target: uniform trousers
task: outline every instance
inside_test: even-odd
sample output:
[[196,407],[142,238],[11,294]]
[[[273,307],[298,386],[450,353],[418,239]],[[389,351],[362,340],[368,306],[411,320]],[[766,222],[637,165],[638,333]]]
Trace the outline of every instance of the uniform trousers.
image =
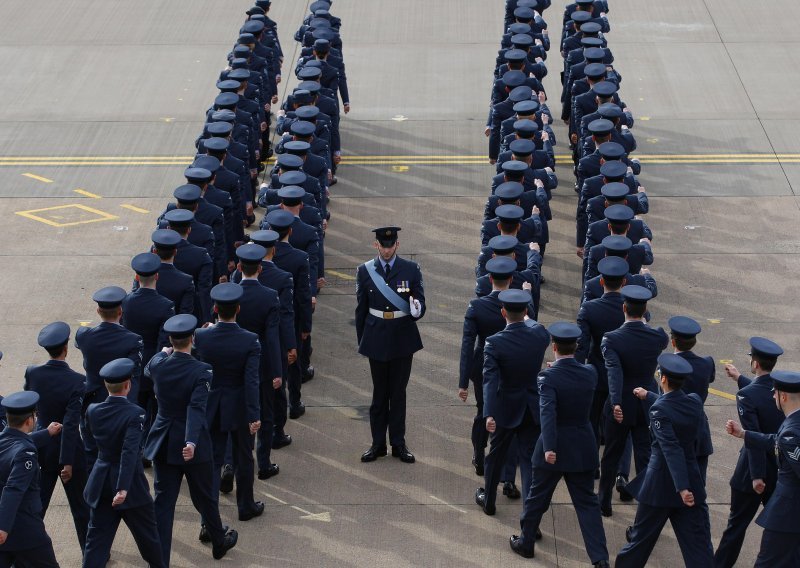
[[482,375],[472,379],[474,393],[476,401],[476,415],[473,420],[471,438],[475,460],[477,465],[483,466],[485,457],[485,449],[488,443],[489,436],[485,426],[485,420],[483,416],[483,380]]
[[755,517],[761,504],[766,505],[775,487],[767,486],[764,493],[760,495],[754,492],[742,492],[731,488],[730,511],[727,525],[724,531],[714,557],[716,568],[731,568],[735,565],[740,553],[745,537],[748,528]]
[[300,405],[301,399],[302,373],[303,369],[301,367],[303,359],[303,353],[305,344],[301,337],[300,329],[297,320],[295,323],[295,330],[297,350],[297,359],[293,364],[289,365],[288,372],[288,391],[289,405],[292,409]]
[[254,505],[253,489],[254,479],[254,461],[253,457],[254,443],[254,436],[249,433],[248,425],[243,420],[238,428],[232,432],[222,431],[212,426],[210,433],[212,438],[213,456],[213,494],[218,495],[220,487],[221,475],[221,470],[225,462],[226,447],[230,438],[232,445],[233,466],[235,470],[237,503],[239,514],[252,512]]
[[166,568],[167,564],[163,561],[161,545],[155,519],[154,505],[150,503],[140,507],[118,510],[112,506],[112,496],[109,491],[108,495],[104,495],[97,507],[91,509],[89,526],[83,564],[83,568],[104,568],[109,558],[113,542],[121,520],[124,521],[133,536],[142,559],[152,568]]
[[224,539],[225,533],[220,517],[219,510],[218,492],[213,494],[213,463],[209,461],[202,463],[187,462],[183,465],[172,465],[157,456],[154,462],[155,515],[164,563],[167,567],[170,561],[172,537],[176,503],[180,492],[182,480],[185,476],[191,499],[195,509],[199,512],[214,544],[221,545]]
[[583,472],[566,472],[534,467],[532,486],[525,500],[521,520],[522,535],[524,546],[534,546],[535,535],[543,516],[550,506],[553,494],[562,477],[566,483],[578,520],[587,553],[592,563],[609,559],[598,499],[594,491],[594,470]]
[[635,465],[637,474],[646,469],[650,456],[650,437],[648,425],[640,406],[637,425],[623,424],[618,423],[613,417],[610,407],[607,407],[604,425],[605,444],[601,462],[601,474],[599,486],[599,495],[601,507],[611,508],[611,500],[619,465],[624,454],[629,435],[632,439]]
[[795,568],[800,565],[800,535],[796,533],[779,532],[765,529],[762,534],[762,538],[759,553],[754,566],[756,568]]
[[272,441],[275,428],[275,400],[276,389],[273,389],[272,380],[264,380],[260,383],[261,407],[261,427],[257,434],[256,454],[258,463],[259,470],[266,470],[271,464],[271,457]]
[[273,416],[275,433],[280,434],[284,434],[285,425],[288,420],[288,401],[287,390],[289,378],[289,367],[286,352],[282,347],[284,355],[282,358],[282,375],[283,379],[281,387],[273,392],[273,407],[274,411]]
[[406,388],[409,381],[413,359],[413,355],[385,361],[380,361],[370,358],[369,361],[373,386],[373,396],[369,412],[373,446],[386,447],[387,428],[391,445],[397,447],[405,445],[406,416]]
[[505,428],[498,426],[495,431],[490,437],[490,450],[485,461],[485,476],[486,508],[490,509],[495,506],[497,487],[507,460],[508,452],[515,437],[519,446],[519,456],[521,484],[521,493],[526,496],[530,490],[532,473],[531,458],[540,433],[540,427],[535,422],[529,408],[525,408],[525,413],[520,424],[512,428]]
[[[89,508],[84,499],[83,494],[87,479],[85,458],[76,461],[73,465],[73,471],[70,481],[62,485],[66,494],[81,549],[85,550],[86,538],[90,515]],[[56,485],[60,479],[60,470],[42,469],[40,480],[42,507],[42,517],[44,518],[50,503]],[[83,457],[83,452],[79,450],[78,454]]]
[[48,544],[39,546],[31,549],[16,551],[0,551],[0,568],[10,568],[14,566],[21,568],[59,568],[59,564],[56,559],[52,543],[48,536]]
[[644,568],[667,520],[670,521],[682,553],[684,564],[687,568],[711,568],[714,564],[707,507],[697,504],[693,507],[680,506],[675,508],[659,507],[639,503],[631,535],[631,542],[626,544],[617,556],[615,568]]

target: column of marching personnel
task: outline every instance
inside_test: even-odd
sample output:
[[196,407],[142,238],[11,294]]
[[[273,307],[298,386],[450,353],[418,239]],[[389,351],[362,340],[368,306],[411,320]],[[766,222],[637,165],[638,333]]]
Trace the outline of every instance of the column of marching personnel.
[[[53,322],[42,329],[37,340],[50,359],[25,371],[24,390],[2,399],[5,429],[0,436],[0,566],[59,566],[43,521],[58,479],[63,483],[86,567],[106,566],[120,520],[129,527],[143,560],[152,567],[169,566],[175,508],[184,476],[200,522],[200,541],[211,544],[213,558],[220,559],[238,543],[238,532],[223,524],[219,508],[220,493],[230,493],[235,485],[239,522],[262,516],[265,504],[254,499],[254,477],[264,481],[280,473],[270,453],[293,443],[286,431],[287,418],[298,419],[305,413],[300,386],[315,377],[311,359],[312,318],[318,292],[324,285],[324,236],[330,218],[329,203],[341,155],[340,116],[350,110],[339,19],[332,15],[330,1],[315,1],[294,37],[300,44],[295,73],[300,82],[276,110],[284,58],[276,23],[269,16],[272,0],[258,0],[247,11],[237,39],[215,84],[219,92],[205,114],[202,132],[195,143],[197,153],[149,237],[152,247],[131,260],[134,279],[131,293],[118,286],[106,286],[92,295],[101,323],[77,329],[74,346],[82,352],[85,376],[67,366],[71,329],[65,322]],[[265,208],[260,225],[248,235],[259,207]],[[153,467],[154,497],[144,470]]]
[[[490,110],[485,133],[489,140],[489,161],[498,167],[484,211],[475,298],[470,301],[464,320],[458,394],[466,402],[472,382],[477,409],[471,433],[474,472],[485,480],[474,499],[486,515],[495,515],[498,487],[508,499],[525,498],[520,518],[521,534],[510,537],[511,550],[524,557],[534,557],[535,541],[545,538],[539,526],[560,480],[566,483],[590,562],[597,567],[610,566],[602,517],[611,517],[614,490],[622,502],[637,500],[636,518],[614,563],[620,567],[644,567],[667,520],[672,524],[686,567],[732,567],[738,558],[748,526],[764,503],[758,523],[764,530],[756,566],[800,566],[800,538],[792,504],[800,495],[800,404],[800,372],[772,371],[783,349],[763,336],[749,339],[752,379],[727,364],[725,374],[738,383],[737,405],[742,424],[727,422],[727,433],[745,439],[731,481],[731,512],[716,553],[712,545],[705,485],[708,460],[713,451],[710,425],[703,406],[715,376],[715,360],[694,353],[701,327],[693,318],[677,315],[668,320],[669,331],[649,325],[648,304],[659,292],[648,266],[654,262],[652,232],[642,217],[649,212],[648,196],[638,177],[642,166],[631,155],[636,149],[633,114],[619,96],[622,80],[609,44],[611,30],[607,0],[579,0],[566,6],[561,24],[561,118],[567,126],[577,197],[575,245],[582,262],[580,307],[575,322],[557,322],[546,328],[537,322],[541,304],[542,266],[552,218],[549,202],[556,187],[553,120],[543,83],[551,38],[543,14],[552,0],[506,0],[503,34],[494,72]],[[554,361],[543,364],[550,347]],[[516,468],[520,470],[521,488],[516,487]],[[632,460],[635,474],[629,481]]]

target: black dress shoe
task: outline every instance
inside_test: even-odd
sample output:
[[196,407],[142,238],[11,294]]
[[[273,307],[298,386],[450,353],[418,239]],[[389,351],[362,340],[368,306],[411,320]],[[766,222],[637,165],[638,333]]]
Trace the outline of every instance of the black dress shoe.
[[615,487],[619,495],[620,500],[624,502],[629,502],[633,500],[633,496],[626,490],[626,486],[628,482],[627,478],[622,475],[618,475],[615,482]]
[[594,568],[610,568],[610,563],[606,560],[600,560],[602,561],[595,562],[593,565]]
[[478,462],[474,457],[472,460],[472,464],[474,467],[476,475],[483,477],[484,475],[484,463],[482,462]]
[[265,469],[258,471],[258,480],[265,480],[275,476],[279,474],[280,470],[277,464],[272,463]]
[[313,366],[309,366],[307,369],[302,372],[301,380],[302,384],[304,384],[310,381],[314,378],[315,374],[315,370]]
[[277,434],[273,435],[272,449],[280,449],[289,445],[293,442],[291,436],[284,433],[285,434]]
[[232,465],[224,465],[221,476],[220,489],[221,492],[226,494],[230,493],[233,489],[234,477],[234,470]]
[[[212,542],[211,536],[206,526],[207,525],[201,525],[201,530],[199,536],[200,542],[204,543],[208,543]],[[227,533],[229,529],[228,525],[223,526],[223,530]]]
[[263,502],[257,501],[254,505],[252,509],[243,513],[239,512],[239,521],[245,522],[262,515],[264,511],[265,506]]
[[384,446],[371,446],[367,451],[362,454],[361,459],[362,462],[372,462],[376,460],[380,457],[383,457],[387,455],[387,448]]
[[600,507],[602,516],[605,517],[611,517],[613,513],[611,505],[605,505],[601,504]]
[[331,182],[329,183],[329,187],[331,187],[337,184],[338,182],[338,178],[335,176],[333,176]]
[[415,457],[408,449],[405,445],[400,446],[392,446],[392,456],[397,457],[404,463],[415,463]]
[[538,528],[537,528],[535,536],[535,540],[538,541],[542,540],[543,536],[543,535],[540,529]]
[[229,530],[225,535],[222,543],[218,545],[213,545],[212,552],[213,558],[216,560],[222,559],[226,555],[227,551],[235,547],[238,541],[238,532],[235,530]]
[[510,499],[515,500],[520,498],[521,494],[519,490],[513,482],[504,482],[503,487],[502,493]]
[[629,544],[632,540],[632,536],[633,538],[632,531],[633,526],[629,526],[626,528],[625,535],[626,540]]
[[297,419],[305,414],[306,410],[304,403],[300,402],[298,405],[290,408],[289,417],[292,419]]
[[529,548],[524,547],[522,542],[522,538],[517,535],[512,535],[509,540],[510,547],[515,553],[525,558],[534,558],[534,551],[533,547]]
[[475,497],[475,501],[483,510],[485,514],[491,516],[495,514],[496,510],[494,506],[487,508],[486,501],[486,493],[484,488],[480,488],[476,490]]

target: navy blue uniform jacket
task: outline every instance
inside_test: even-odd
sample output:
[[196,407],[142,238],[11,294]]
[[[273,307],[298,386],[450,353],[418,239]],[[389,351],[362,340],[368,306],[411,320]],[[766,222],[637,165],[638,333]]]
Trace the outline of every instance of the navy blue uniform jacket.
[[[563,358],[554,362],[552,366],[541,371],[538,377],[538,383],[541,431],[533,456],[533,463],[535,467],[565,472],[579,472],[592,471],[599,467],[598,451],[593,428],[590,422],[590,410],[598,378],[595,369],[590,365],[581,364],[573,358]],[[545,462],[544,455],[546,451],[555,451],[558,459],[554,465]]]
[[277,377],[282,377],[282,354],[280,342],[280,301],[276,291],[264,286],[257,280],[241,280],[244,294],[240,302],[241,310],[236,320],[242,328],[257,335],[261,346],[261,357],[259,369],[261,380],[265,382],[270,382]]
[[188,464],[205,463],[212,460],[212,446],[206,418],[207,402],[213,375],[211,366],[196,359],[188,354],[177,352],[170,355],[160,352],[145,367],[145,374],[152,379],[158,402],[158,413],[147,437],[143,455],[148,459],[153,460],[157,457],[172,465],[186,465],[181,452],[188,441],[195,444],[194,458]]
[[261,350],[257,335],[239,327],[236,323],[219,322],[215,325],[204,329],[198,329],[195,335],[195,343],[198,358],[212,366],[213,378],[207,404],[207,417],[210,428],[217,428],[223,432],[229,432],[260,420],[259,375],[259,366]]
[[144,474],[141,456],[141,447],[145,417],[144,409],[122,397],[114,396],[99,404],[92,404],[88,407],[85,436],[85,443],[98,456],[89,476],[84,492],[84,497],[88,505],[93,508],[97,507],[101,500],[111,501],[118,491],[127,491],[127,497],[124,503],[116,507],[117,510],[131,509],[152,503],[148,481]]
[[508,324],[502,331],[487,338],[484,348],[483,384],[484,394],[484,418],[492,417],[500,428],[513,429],[522,423],[526,409],[530,410],[535,423],[539,425],[539,397],[537,385],[537,377],[550,341],[550,336],[545,327],[532,320]]
[[655,374],[658,357],[669,343],[669,338],[662,328],[653,329],[640,321],[631,321],[623,324],[619,329],[606,333],[601,343],[601,347],[605,362],[609,387],[609,402],[610,406],[621,405],[623,413],[623,425],[639,425],[637,411],[643,403],[633,395],[633,389],[640,387],[652,392],[656,391]]
[[680,496],[680,491],[687,489],[693,493],[696,507],[706,501],[705,484],[695,455],[695,442],[698,430],[703,419],[703,403],[696,394],[688,394],[681,390],[664,393],[657,398],[650,408],[649,415],[651,438],[651,451],[650,460],[646,469],[627,485],[627,489],[641,503],[655,507],[672,508],[681,508],[685,506]]
[[76,461],[76,452],[84,453],[84,448],[80,438],[79,428],[85,384],[85,376],[72,370],[65,361],[50,360],[41,366],[29,366],[25,371],[24,390],[35,391],[41,396],[37,406],[38,414],[38,428],[43,430],[52,422],[61,423],[63,427],[60,434],[48,438],[45,445],[39,449],[39,463],[42,469],[52,471],[59,471],[62,465],[73,465]]
[[745,436],[745,449],[750,450],[778,454],[779,471],[776,489],[756,521],[758,525],[766,529],[779,532],[800,533],[800,526],[797,522],[797,512],[800,505],[800,449],[798,445],[800,438],[800,412],[795,412],[786,418],[776,434],[766,434],[747,430]]
[[30,436],[18,430],[6,428],[0,434],[0,530],[9,534],[6,542],[0,546],[0,552],[27,550],[48,544],[49,538],[45,531],[41,512],[42,508],[39,483],[40,471],[37,456],[37,446],[41,441],[36,439],[45,435],[47,430],[38,432]]
[[[159,349],[169,345],[168,337],[163,332],[163,325],[171,317],[175,315],[174,304],[171,300],[161,295],[155,289],[139,288],[132,292],[123,300],[122,307],[123,313],[121,322],[124,327],[142,337],[143,343],[143,355],[142,359],[144,366]],[[151,382],[145,377],[141,384],[143,390],[151,388]]]
[[[159,277],[156,283],[156,288],[157,292],[172,301],[177,314],[194,314],[194,305],[195,289],[194,282],[191,276],[182,272],[172,264],[162,262],[159,272]],[[134,289],[138,289],[138,282],[134,282]]]
[[121,325],[109,322],[103,322],[94,327],[82,327],[77,330],[75,337],[75,345],[83,354],[83,363],[86,374],[86,389],[85,393],[87,403],[102,402],[108,396],[103,381],[99,374],[102,367],[107,363],[118,358],[130,358],[135,365],[132,377],[131,388],[128,398],[132,401],[136,401],[139,388],[142,369],[143,343],[142,337],[126,329]]
[[[377,257],[367,262],[373,262],[378,274],[407,302],[411,296],[420,302],[422,311],[418,319],[410,315],[393,319],[383,319],[370,314],[369,310],[388,311],[399,311],[399,307],[389,302],[373,283],[364,265],[357,268],[355,321],[359,353],[371,359],[385,361],[410,356],[423,348],[416,321],[425,315],[426,308],[422,273],[418,264],[396,256],[389,274],[384,274],[382,263]],[[403,281],[408,283],[409,292],[397,291]]]
[[[784,419],[783,413],[777,409],[771,389],[773,385],[772,377],[767,374],[751,380],[743,376],[739,380],[740,389],[737,394],[737,408],[742,426],[745,430],[767,434],[776,434]],[[740,451],[734,472],[730,481],[731,487],[741,492],[754,493],[751,482],[755,479],[763,479],[768,487],[773,487],[777,476],[777,464],[774,448],[769,452],[755,447],[744,446]]]

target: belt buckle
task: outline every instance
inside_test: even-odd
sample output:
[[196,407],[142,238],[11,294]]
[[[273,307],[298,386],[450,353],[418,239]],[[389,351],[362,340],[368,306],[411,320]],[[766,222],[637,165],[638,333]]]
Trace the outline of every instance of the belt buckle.
[[384,311],[383,314],[383,319],[388,319],[386,320],[394,319],[394,312],[390,311]]

